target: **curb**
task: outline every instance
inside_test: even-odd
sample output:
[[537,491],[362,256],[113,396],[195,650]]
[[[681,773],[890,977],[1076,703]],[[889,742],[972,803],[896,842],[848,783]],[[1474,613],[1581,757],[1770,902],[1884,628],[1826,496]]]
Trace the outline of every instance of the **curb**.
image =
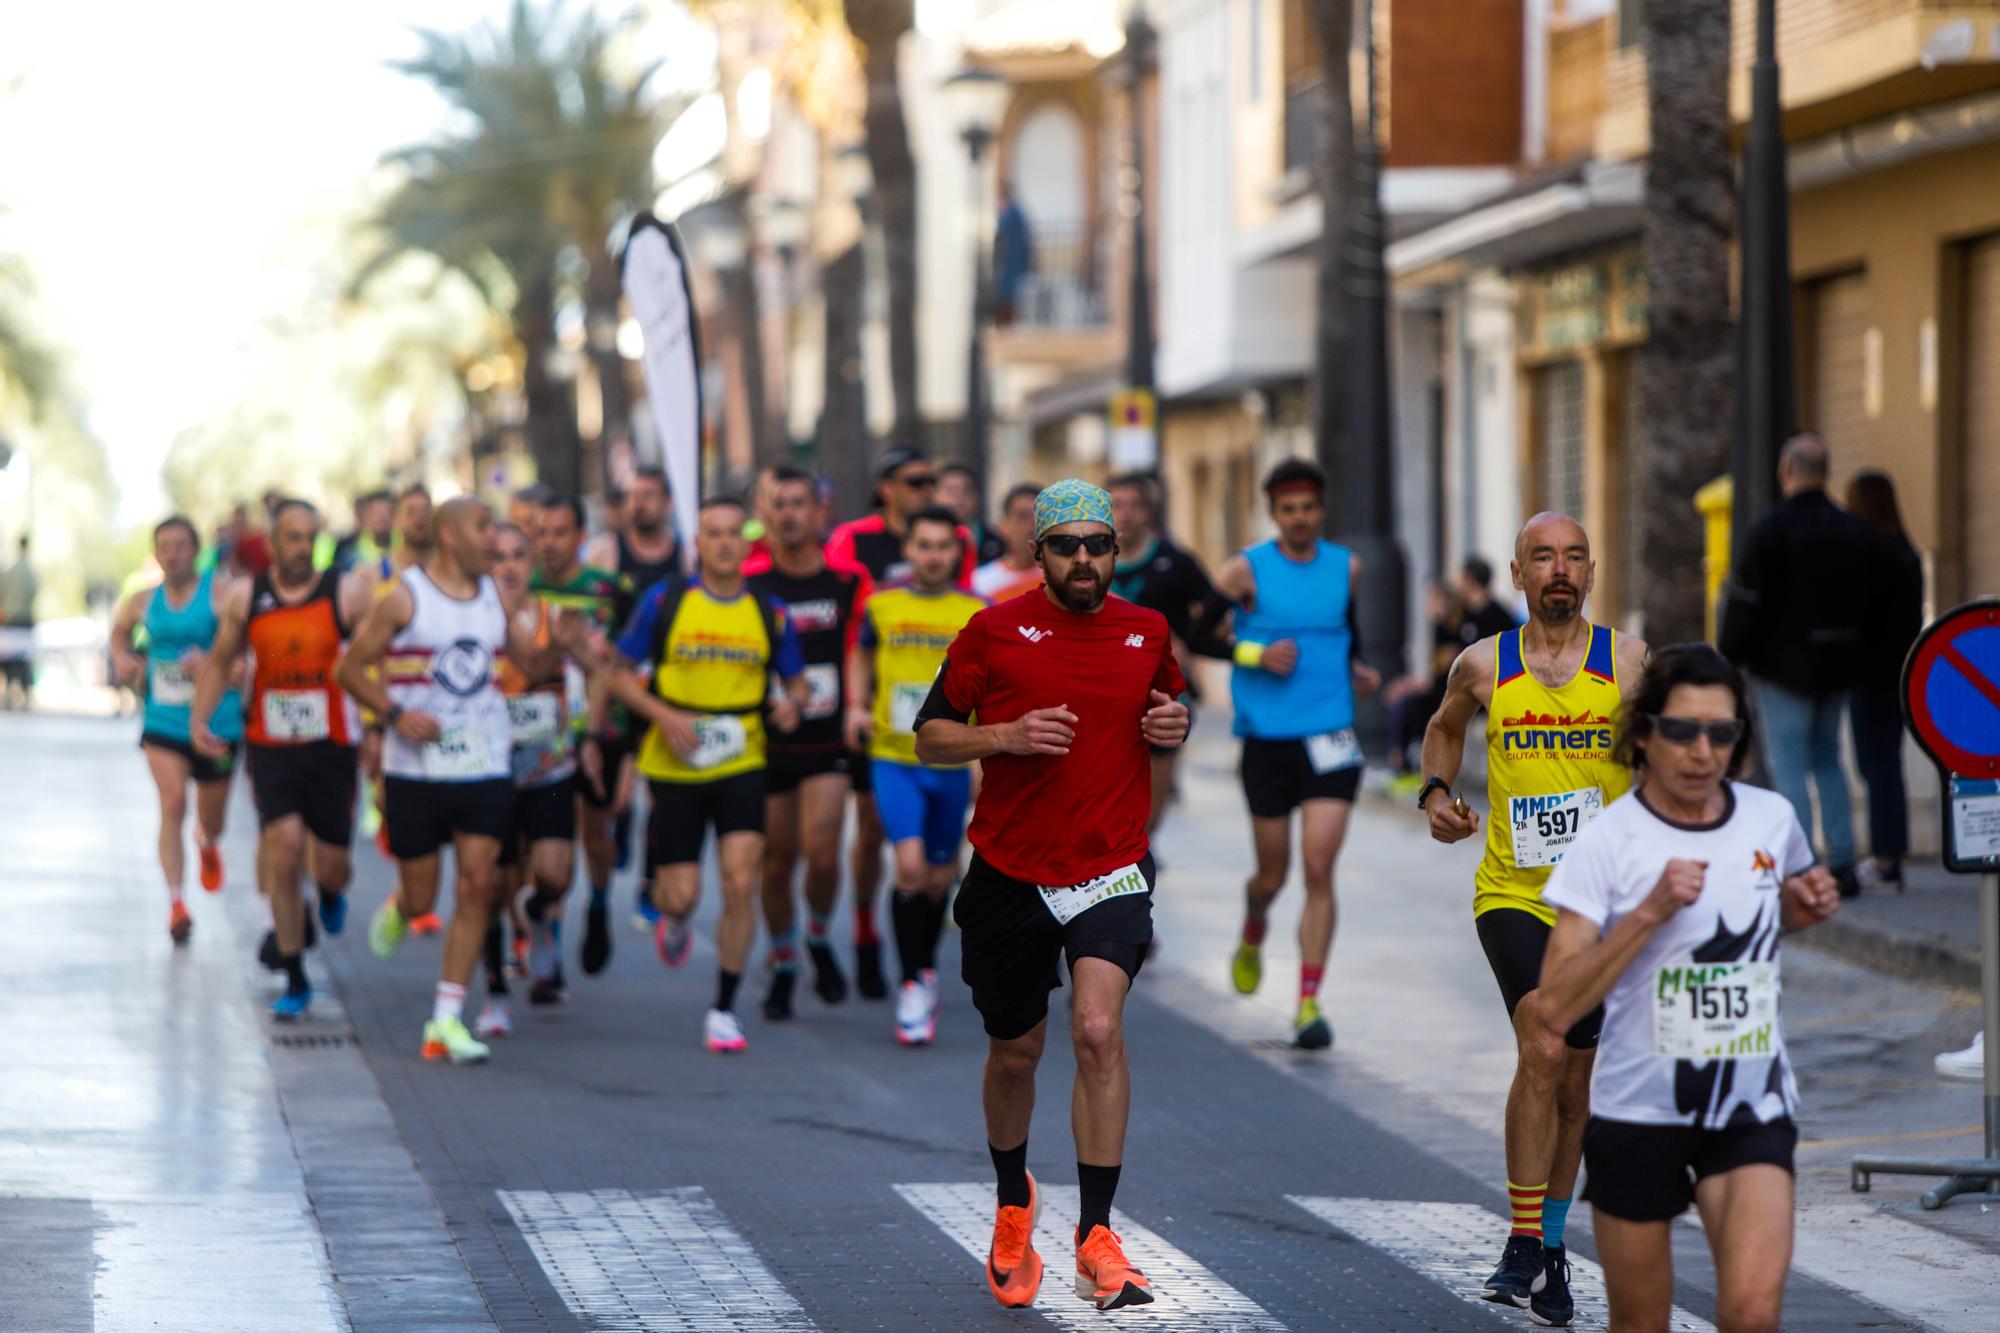
[[1837,918],[1818,924],[1789,942],[1843,959],[1875,971],[1929,984],[1978,991],[1981,985],[1981,959],[1936,938],[1872,930]]

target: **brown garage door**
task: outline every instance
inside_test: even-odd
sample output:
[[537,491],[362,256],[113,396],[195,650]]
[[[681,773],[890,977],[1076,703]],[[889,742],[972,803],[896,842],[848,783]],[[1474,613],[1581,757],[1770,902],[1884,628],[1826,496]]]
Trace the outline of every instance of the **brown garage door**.
[[1843,493],[1846,478],[1865,464],[1870,438],[1865,399],[1865,337],[1869,319],[1868,286],[1864,270],[1816,281],[1807,288],[1807,382],[1802,404],[1804,416],[1803,426],[1827,439],[1833,457],[1833,494]]
[[1966,592],[1973,595],[2000,594],[2000,235],[1973,243],[1966,248],[1964,304],[1963,425],[1963,473],[1965,480],[1963,521]]

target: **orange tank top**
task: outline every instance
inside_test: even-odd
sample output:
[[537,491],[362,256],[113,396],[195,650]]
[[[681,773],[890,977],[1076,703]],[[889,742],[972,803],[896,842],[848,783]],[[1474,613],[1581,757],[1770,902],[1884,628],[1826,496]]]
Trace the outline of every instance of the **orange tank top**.
[[348,627],[342,622],[338,605],[339,571],[327,569],[304,600],[289,604],[279,597],[268,573],[258,575],[252,588],[247,640],[255,659],[247,711],[247,737],[253,744],[282,746],[329,742],[342,745],[359,744],[359,722],[350,700],[335,682],[332,673],[348,636]]

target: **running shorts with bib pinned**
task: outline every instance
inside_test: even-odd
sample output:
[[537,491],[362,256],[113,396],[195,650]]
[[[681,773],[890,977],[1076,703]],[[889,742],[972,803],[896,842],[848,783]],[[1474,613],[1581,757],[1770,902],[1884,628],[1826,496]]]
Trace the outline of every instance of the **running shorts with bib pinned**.
[[1153,935],[1151,903],[1156,871],[1150,852],[1134,865],[1117,869],[1084,885],[1045,887],[1006,877],[975,853],[955,897],[953,916],[962,933],[962,973],[989,1037],[1008,1041],[1027,1034],[1048,1015],[1050,992],[1062,985],[1059,962],[1066,958],[1073,973],[1078,958],[1099,957],[1121,968],[1132,979],[1138,975]]

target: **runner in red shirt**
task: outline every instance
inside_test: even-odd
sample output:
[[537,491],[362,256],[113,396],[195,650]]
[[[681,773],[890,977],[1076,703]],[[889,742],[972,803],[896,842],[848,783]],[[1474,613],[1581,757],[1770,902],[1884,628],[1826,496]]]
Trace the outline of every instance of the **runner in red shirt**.
[[1185,684],[1163,615],[1108,596],[1117,551],[1109,495],[1097,486],[1070,479],[1045,489],[1035,500],[1035,550],[1046,588],[978,612],[960,632],[917,720],[916,752],[927,765],[982,761],[984,776],[969,835],[976,853],[960,887],[954,914],[962,933],[962,971],[990,1039],[983,1088],[989,1147],[998,1178],[998,1212],[988,1270],[989,1288],[1004,1307],[1030,1305],[1043,1270],[1031,1240],[1039,1198],[1026,1166],[1026,1141],[1035,1095],[1035,1073],[1046,1039],[1049,992],[1061,984],[1057,958],[1067,955],[1074,989],[1071,1025],[1077,1065],[1073,1120],[1081,1198],[1076,1257],[1077,1293],[1104,1310],[1153,1301],[1149,1280],[1128,1262],[1108,1222],[1122,1160],[1131,1089],[1122,1033],[1123,1002],[1150,944],[1154,866],[1145,829],[1150,808],[1150,745],[1177,746],[1186,739]]

